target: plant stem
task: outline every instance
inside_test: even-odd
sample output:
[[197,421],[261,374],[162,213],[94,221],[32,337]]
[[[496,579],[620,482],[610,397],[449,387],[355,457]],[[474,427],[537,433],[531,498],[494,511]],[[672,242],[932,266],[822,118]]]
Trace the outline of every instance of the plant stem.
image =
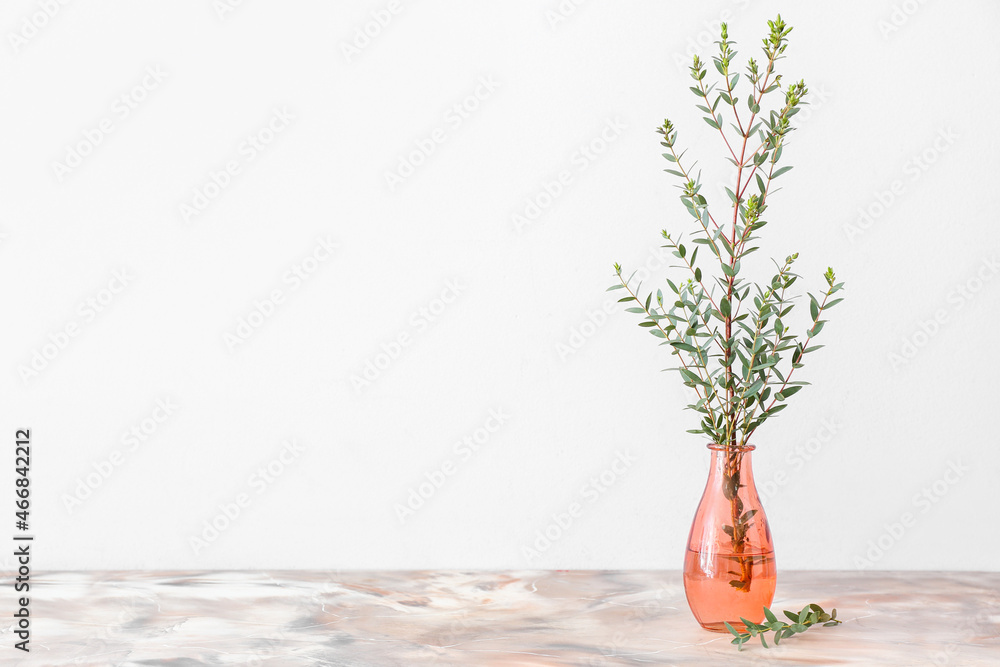
[[[741,521],[743,504],[739,497],[741,460],[737,446],[737,425],[738,410],[735,403],[735,389],[733,384],[731,358],[733,353],[732,336],[732,325],[736,310],[730,305],[730,314],[725,317],[726,353],[726,382],[728,402],[726,409],[726,417],[728,433],[727,444],[727,465],[731,480],[735,480],[731,499],[732,541],[733,551],[739,562],[741,575],[737,589],[749,593],[752,581],[752,562],[745,557],[745,537],[749,522],[745,524]],[[735,267],[738,251],[742,249],[743,241],[737,247],[737,230],[741,197],[745,188],[741,188],[749,132],[757,115],[753,113],[748,122],[746,130],[741,132],[743,140],[740,157],[738,161],[733,207],[732,236],[730,247],[730,266],[732,270],[727,277],[727,300],[732,305],[735,279]],[[769,58],[768,69],[755,104],[759,104],[773,68],[773,58]],[[752,179],[752,171],[746,182]],[[720,123],[720,132],[725,136]]]
[[733,447],[727,454],[726,466],[729,477],[733,482],[733,496],[731,500],[732,541],[733,551],[740,566],[740,574],[739,585],[735,588],[745,593],[750,591],[752,580],[752,558],[748,559],[745,555],[745,546],[746,530],[749,524],[741,521],[743,509],[743,504],[739,497],[739,489],[742,485],[740,477],[741,459],[739,451]]

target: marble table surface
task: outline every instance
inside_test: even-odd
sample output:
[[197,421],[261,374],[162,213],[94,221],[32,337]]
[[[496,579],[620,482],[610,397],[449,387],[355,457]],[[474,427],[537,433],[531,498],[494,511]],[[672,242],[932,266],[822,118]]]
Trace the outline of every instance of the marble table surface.
[[[12,625],[4,623],[0,665],[141,665],[366,666],[717,665],[1000,665],[1000,573],[826,572],[781,572],[774,607],[796,610],[811,602],[837,609],[843,625],[812,629],[767,651],[756,642],[738,653],[727,635],[702,631],[687,609],[679,573],[667,571],[537,571],[491,572],[456,571],[372,572],[260,571],[127,572],[57,572],[32,575],[32,650],[29,656],[13,648]],[[8,576],[2,584],[9,593],[12,584]]]

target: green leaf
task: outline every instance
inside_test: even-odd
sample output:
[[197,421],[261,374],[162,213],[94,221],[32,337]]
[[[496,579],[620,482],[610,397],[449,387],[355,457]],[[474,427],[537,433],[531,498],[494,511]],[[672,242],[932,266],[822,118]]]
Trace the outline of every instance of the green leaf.
[[606,291],[612,291],[618,289],[623,289],[625,285],[617,284],[619,285],[614,285],[608,288]]
[[666,335],[658,328],[654,329],[650,329],[650,333],[656,337],[665,339]]
[[689,370],[685,368],[680,368],[679,371],[683,376],[691,382],[698,384],[703,384],[703,382],[699,376]]
[[721,129],[718,123],[712,119],[708,117],[703,117],[703,120],[712,127],[717,130]]
[[798,392],[803,387],[799,386],[790,386],[779,392],[776,396],[777,399],[782,401]]
[[796,623],[798,622],[798,616],[792,612],[786,610],[782,612],[785,614],[786,618],[787,617],[792,621]]
[[728,631],[735,636],[738,637],[740,633],[733,628],[730,624],[730,623],[724,621],[724,624]]
[[720,303],[720,311],[724,317],[729,317],[731,313],[731,305],[729,301],[726,297],[723,297]]
[[819,316],[819,304],[816,298],[811,294],[808,294],[810,301],[810,313],[813,321],[817,320]]
[[771,179],[775,179],[781,175],[789,171],[794,167],[791,166],[786,166],[780,168],[773,172]]
[[619,303],[622,303],[636,300],[633,296],[629,296],[618,300]]
[[733,250],[728,240],[724,234],[719,234],[718,239],[728,254],[733,254]]

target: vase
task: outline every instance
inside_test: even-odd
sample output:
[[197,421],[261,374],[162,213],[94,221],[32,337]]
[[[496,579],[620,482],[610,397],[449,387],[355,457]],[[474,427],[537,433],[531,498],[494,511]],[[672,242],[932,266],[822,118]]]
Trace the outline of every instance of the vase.
[[708,446],[711,451],[711,467],[705,489],[697,509],[688,539],[683,576],[685,591],[690,609],[701,626],[709,630],[726,632],[725,621],[741,632],[746,629],[741,617],[758,624],[764,620],[763,607],[771,605],[776,585],[776,568],[771,534],[754,482],[751,460],[754,445],[728,446],[713,444]]

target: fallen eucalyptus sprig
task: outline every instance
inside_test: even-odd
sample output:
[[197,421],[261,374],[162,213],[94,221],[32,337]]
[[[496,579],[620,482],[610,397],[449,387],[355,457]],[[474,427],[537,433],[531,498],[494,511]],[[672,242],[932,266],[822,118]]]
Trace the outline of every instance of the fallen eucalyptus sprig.
[[742,645],[753,637],[759,636],[764,648],[770,648],[764,637],[765,632],[771,631],[775,633],[773,637],[774,644],[778,645],[780,641],[795,634],[804,632],[811,626],[821,622],[824,626],[834,626],[841,623],[836,617],[837,612],[835,608],[829,614],[816,604],[809,604],[797,614],[787,610],[783,612],[791,621],[791,623],[780,621],[769,608],[764,607],[766,622],[761,624],[754,623],[744,618],[739,618],[749,631],[741,633],[726,622],[725,627],[736,637],[731,643],[737,646],[738,650],[742,650]]

